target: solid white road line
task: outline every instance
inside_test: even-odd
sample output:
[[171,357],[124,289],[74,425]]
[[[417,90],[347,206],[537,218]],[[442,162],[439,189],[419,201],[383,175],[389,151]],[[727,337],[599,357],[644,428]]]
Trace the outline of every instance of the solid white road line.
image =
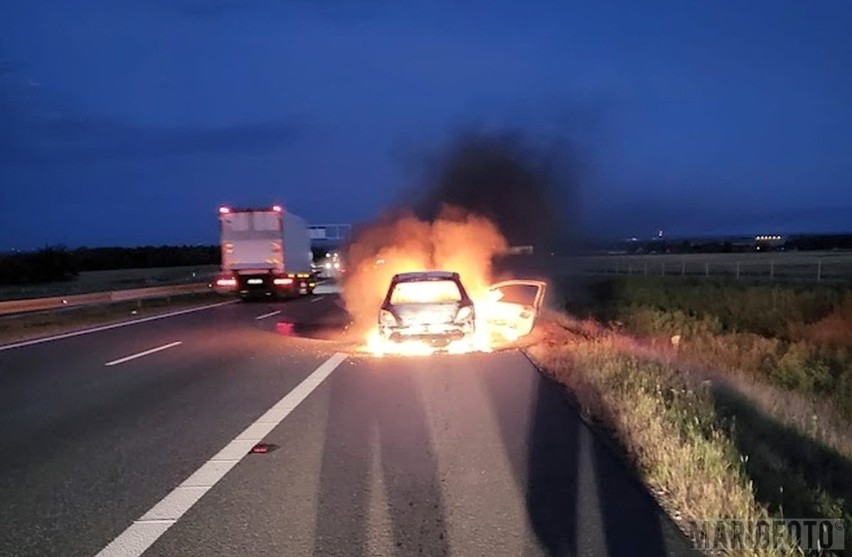
[[182,341],[176,341],[171,343],[151,349],[106,363],[105,366],[113,366],[145,356],[165,350],[182,344]]
[[325,297],[321,295],[315,297],[310,300],[312,304],[313,303],[318,302],[324,298]]
[[52,336],[30,340],[4,345],[0,345],[0,351],[8,350],[62,339],[108,330],[171,317],[213,308],[235,303],[236,300],[229,301],[176,311],[168,313],[101,326],[69,332]]
[[277,310],[255,317],[256,320],[261,320],[281,313],[281,310]]
[[96,555],[96,557],[139,557],[208,491],[245,457],[253,446],[259,442],[302,402],[347,358],[346,354],[336,353],[315,370],[311,374],[183,482],[138,519]]

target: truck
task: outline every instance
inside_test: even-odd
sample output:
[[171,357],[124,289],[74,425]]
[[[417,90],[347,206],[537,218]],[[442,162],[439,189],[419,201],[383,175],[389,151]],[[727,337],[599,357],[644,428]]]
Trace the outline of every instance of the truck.
[[304,220],[278,204],[268,208],[239,209],[226,206],[220,207],[218,212],[220,231],[221,263],[220,276],[216,279],[214,289],[221,294],[234,294],[243,299],[266,297],[277,298],[287,298],[312,294],[316,283],[311,267],[312,257],[308,227]]

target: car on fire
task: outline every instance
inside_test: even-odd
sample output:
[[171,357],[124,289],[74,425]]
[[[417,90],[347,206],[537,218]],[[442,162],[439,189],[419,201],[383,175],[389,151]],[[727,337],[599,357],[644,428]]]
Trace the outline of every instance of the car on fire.
[[437,348],[445,347],[453,342],[473,338],[476,333],[478,317],[480,325],[486,327],[488,336],[497,336],[504,340],[513,341],[531,332],[541,308],[546,291],[546,282],[532,280],[511,280],[500,282],[489,287],[480,307],[476,307],[461,281],[459,273],[444,271],[422,271],[397,274],[393,277],[379,312],[378,320],[380,335],[391,342],[421,341]]
[[382,337],[395,342],[414,341],[423,341],[437,347],[447,346],[452,342],[472,336],[475,332],[475,315],[473,302],[464,288],[458,273],[441,271],[399,273],[393,277],[378,316],[379,328]]

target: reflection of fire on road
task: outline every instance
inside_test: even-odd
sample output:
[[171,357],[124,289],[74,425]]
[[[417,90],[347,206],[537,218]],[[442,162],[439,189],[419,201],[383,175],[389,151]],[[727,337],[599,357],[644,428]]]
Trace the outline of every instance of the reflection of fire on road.
[[[362,351],[373,354],[428,355],[440,350],[452,354],[478,351],[489,352],[496,347],[513,341],[529,332],[544,291],[543,283],[528,302],[504,299],[505,290],[491,288],[491,263],[494,256],[507,250],[507,242],[494,224],[487,219],[455,208],[446,208],[434,222],[426,222],[409,215],[394,218],[377,224],[362,232],[351,245],[348,256],[350,272],[342,282],[342,297],[353,320],[353,327],[366,339]],[[394,276],[398,274],[434,270],[457,272],[475,308],[475,333],[441,345],[421,339],[400,341],[390,340],[381,334],[378,325],[379,310]],[[430,287],[423,282],[422,300],[413,300],[418,303],[429,303]],[[508,284],[508,288],[531,285]]]

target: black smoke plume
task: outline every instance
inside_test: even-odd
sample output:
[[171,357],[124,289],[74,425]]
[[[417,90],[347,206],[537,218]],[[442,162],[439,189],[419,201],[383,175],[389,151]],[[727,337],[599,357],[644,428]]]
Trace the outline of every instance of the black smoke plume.
[[429,159],[429,166],[423,169],[424,182],[413,211],[419,217],[430,222],[439,216],[448,204],[485,217],[492,221],[512,245],[532,245],[547,247],[563,242],[574,233],[576,197],[581,173],[575,151],[566,139],[535,140],[519,132],[486,132],[468,131],[460,134],[446,149]]

